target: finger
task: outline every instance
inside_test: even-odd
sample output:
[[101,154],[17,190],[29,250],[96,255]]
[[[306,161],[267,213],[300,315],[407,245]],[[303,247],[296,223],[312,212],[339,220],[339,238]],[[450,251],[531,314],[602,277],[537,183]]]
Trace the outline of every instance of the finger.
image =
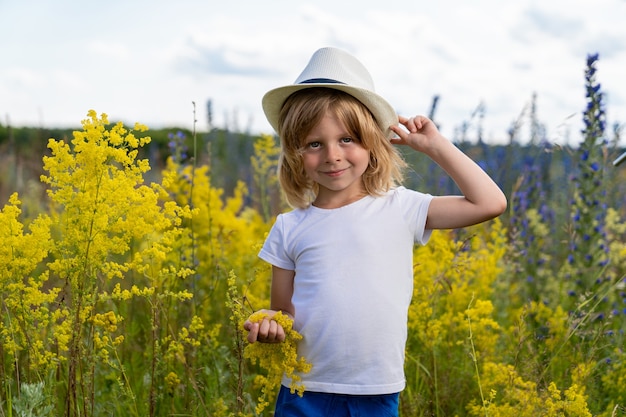
[[415,122],[413,117],[406,119],[406,122],[403,124],[406,129],[407,132],[408,130],[408,133],[415,133],[417,129],[416,130]]
[[269,328],[267,336],[267,342],[272,343],[274,343],[278,341],[279,328],[280,329],[282,329],[282,325],[281,327],[277,322],[273,320],[269,320]]
[[271,320],[269,330],[267,337],[264,341],[268,343],[277,343],[284,342],[286,338],[286,334],[283,327],[280,324],[273,320]]
[[245,321],[243,326],[245,330],[250,331],[250,330],[252,326],[252,322],[249,320],[247,320]]
[[265,318],[260,322],[259,326],[259,330],[258,337],[259,340],[264,342],[268,342],[270,338],[271,324],[271,320]]
[[398,119],[400,120],[401,124],[405,126],[409,132],[413,133],[417,130],[415,122],[415,117],[408,118],[404,117],[402,117]]
[[249,325],[247,330],[249,331],[247,338],[250,343],[254,343],[258,340],[259,330],[259,323],[252,323],[246,322],[250,324]]
[[257,340],[263,343],[277,343],[285,341],[286,337],[286,334],[282,326],[275,321],[270,319],[264,319],[262,323],[259,326],[259,334]]
[[284,329],[281,325],[278,325],[278,327],[276,335],[276,341],[280,342],[284,342],[286,338],[286,335]]
[[406,131],[399,126],[390,126],[391,130],[399,137],[395,138],[391,138],[391,141],[395,143],[402,142],[406,140],[407,135],[408,135]]
[[268,337],[268,342],[272,343],[277,341],[278,328],[280,327],[276,321],[270,319]]

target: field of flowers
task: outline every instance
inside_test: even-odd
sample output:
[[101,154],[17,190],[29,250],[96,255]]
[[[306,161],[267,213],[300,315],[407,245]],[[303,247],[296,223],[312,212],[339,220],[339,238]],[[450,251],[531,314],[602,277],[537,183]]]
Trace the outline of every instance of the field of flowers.
[[[275,176],[278,148],[272,136],[256,137],[250,164],[252,181],[236,183],[227,196],[208,164],[197,163],[195,137],[171,134],[172,153],[162,171],[152,174],[149,161],[139,156],[150,140],[146,127],[136,123],[131,129],[91,110],[71,141],[50,139],[40,181],[46,191],[44,200],[14,192],[0,207],[0,416],[270,416],[280,373],[307,369],[306,359],[295,356],[296,332],[290,331],[287,343],[279,345],[248,345],[241,325],[251,312],[268,306],[270,268],[256,257],[276,213],[284,209]],[[587,107],[583,112],[585,127],[579,147],[570,150],[537,143],[537,154],[513,164],[517,130],[511,129],[511,146],[485,151],[480,164],[501,183],[508,183],[509,213],[492,222],[462,230],[436,231],[427,246],[416,248],[413,301],[409,313],[409,338],[406,353],[407,388],[401,395],[401,416],[626,416],[626,356],[624,340],[626,309],[626,169],[611,166],[619,137],[608,139],[602,92],[596,78],[597,55],[588,57],[585,75]],[[428,170],[417,174],[420,190],[436,194],[453,188],[418,156],[410,163]],[[564,172],[565,181],[554,181],[555,172]]]

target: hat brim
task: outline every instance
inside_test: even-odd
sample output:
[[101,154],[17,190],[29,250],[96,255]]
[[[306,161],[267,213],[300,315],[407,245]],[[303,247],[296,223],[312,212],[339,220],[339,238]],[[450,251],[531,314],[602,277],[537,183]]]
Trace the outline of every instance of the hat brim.
[[306,89],[323,87],[342,91],[354,97],[367,107],[373,115],[377,123],[387,138],[392,138],[395,134],[389,127],[398,124],[398,116],[395,110],[385,99],[369,90],[344,84],[330,83],[316,83],[312,84],[295,84],[276,88],[269,91],[262,97],[262,104],[263,110],[271,126],[278,132],[278,125],[279,115],[284,103],[290,95],[298,91]]

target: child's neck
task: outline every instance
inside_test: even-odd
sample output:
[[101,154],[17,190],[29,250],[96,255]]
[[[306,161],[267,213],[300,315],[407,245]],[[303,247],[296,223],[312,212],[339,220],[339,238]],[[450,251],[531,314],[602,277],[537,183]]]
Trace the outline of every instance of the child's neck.
[[313,206],[324,209],[334,209],[346,206],[355,202],[361,199],[368,194],[364,191],[357,194],[347,195],[339,193],[320,193],[312,204]]

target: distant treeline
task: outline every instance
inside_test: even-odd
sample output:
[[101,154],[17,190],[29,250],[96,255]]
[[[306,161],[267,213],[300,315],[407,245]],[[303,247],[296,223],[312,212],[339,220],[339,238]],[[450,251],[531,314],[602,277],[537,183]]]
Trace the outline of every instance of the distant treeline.
[[[539,183],[543,198],[564,209],[568,206],[566,191],[576,164],[576,148],[556,146],[544,140],[536,139],[523,143],[512,135],[508,144],[490,145],[479,139],[466,138],[456,141],[457,146],[469,155],[491,175],[508,195],[530,178]],[[250,161],[254,151],[253,143],[258,138],[250,134],[219,129],[196,133],[195,138],[191,131],[177,128],[150,130],[143,134],[151,137],[151,143],[144,148],[140,157],[149,159],[152,169],[147,175],[147,181],[157,181],[168,157],[176,154],[180,162],[187,163],[193,161],[194,149],[198,165],[209,164],[213,185],[223,189],[225,196],[230,196],[238,181],[244,181],[250,190],[254,189],[253,173]],[[18,128],[0,125],[0,206],[5,204],[10,194],[16,191],[21,194],[32,189],[42,173],[42,157],[49,154],[47,143],[50,138],[71,141],[74,129],[56,129],[25,127]],[[406,186],[433,194],[456,193],[456,186],[440,168],[424,155],[403,150],[411,168],[406,178]],[[624,149],[617,146],[619,137],[609,139],[605,154],[607,182],[610,186],[606,202],[607,206],[617,208],[626,207],[626,183],[623,172],[624,167],[615,168],[610,164]]]

